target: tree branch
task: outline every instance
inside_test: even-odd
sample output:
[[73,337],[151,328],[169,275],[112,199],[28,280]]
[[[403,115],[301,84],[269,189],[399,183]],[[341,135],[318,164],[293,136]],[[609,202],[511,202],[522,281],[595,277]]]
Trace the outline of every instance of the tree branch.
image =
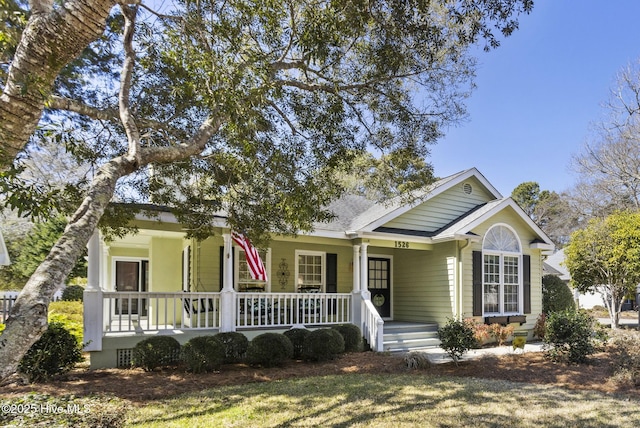
[[126,133],[129,147],[128,154],[138,164],[140,164],[140,134],[130,109],[130,95],[131,83],[135,62],[135,52],[133,48],[133,37],[135,29],[135,23],[138,7],[132,6],[120,5],[125,21],[123,44],[125,55],[121,76],[119,99],[119,105],[120,117]]

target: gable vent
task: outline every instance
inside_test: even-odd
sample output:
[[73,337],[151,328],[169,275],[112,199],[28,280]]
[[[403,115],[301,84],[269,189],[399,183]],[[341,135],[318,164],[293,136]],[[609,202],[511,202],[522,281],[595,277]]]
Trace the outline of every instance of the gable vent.
[[462,187],[465,194],[469,195],[472,193],[473,189],[470,183],[464,183]]

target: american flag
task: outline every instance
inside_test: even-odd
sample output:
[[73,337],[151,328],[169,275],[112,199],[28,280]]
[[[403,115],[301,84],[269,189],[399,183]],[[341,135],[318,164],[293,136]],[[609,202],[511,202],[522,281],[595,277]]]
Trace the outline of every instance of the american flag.
[[232,234],[233,241],[244,250],[248,266],[251,276],[254,280],[267,281],[267,273],[264,265],[257,250],[245,236],[234,231]]

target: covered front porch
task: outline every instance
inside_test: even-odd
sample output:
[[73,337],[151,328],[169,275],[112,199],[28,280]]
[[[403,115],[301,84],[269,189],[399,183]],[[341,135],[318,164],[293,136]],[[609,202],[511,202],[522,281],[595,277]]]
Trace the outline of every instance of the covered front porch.
[[[131,348],[138,341],[153,334],[170,334],[185,339],[192,336],[220,332],[240,331],[251,337],[265,331],[282,331],[295,327],[314,328],[349,323],[360,326],[368,346],[377,351],[384,350],[383,329],[384,322],[371,300],[371,294],[367,289],[367,263],[361,260],[368,260],[367,244],[354,245],[352,249],[353,261],[347,268],[352,271],[352,286],[350,292],[330,288],[331,279],[325,279],[325,287],[298,287],[297,292],[247,291],[247,287],[238,287],[238,268],[234,269],[234,249],[229,234],[222,234],[224,245],[220,259],[221,291],[192,291],[181,286],[179,282],[171,288],[185,291],[156,291],[158,287],[154,279],[160,277],[149,266],[155,262],[139,264],[140,275],[145,285],[132,292],[107,286],[111,281],[105,273],[106,268],[114,268],[115,262],[105,263],[105,246],[96,233],[89,243],[88,283],[84,295],[84,320],[86,351],[98,354],[106,350],[117,352]],[[183,251],[182,276],[186,277],[191,271],[188,252]]]

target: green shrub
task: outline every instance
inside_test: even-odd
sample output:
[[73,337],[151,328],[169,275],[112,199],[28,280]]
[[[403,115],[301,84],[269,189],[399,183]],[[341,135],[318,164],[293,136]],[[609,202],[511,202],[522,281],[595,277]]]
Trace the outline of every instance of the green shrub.
[[221,340],[216,336],[204,336],[194,337],[182,346],[181,351],[181,360],[187,366],[187,370],[194,373],[200,373],[216,371],[220,369],[225,359],[225,348]]
[[49,322],[59,322],[75,337],[79,344],[83,344],[83,303],[76,301],[59,301],[57,302],[51,302],[49,306],[48,319]]
[[338,331],[342,335],[344,342],[345,352],[358,352],[362,351],[362,345],[363,339],[361,331],[359,327],[353,324],[334,325],[332,328]]
[[442,327],[438,329],[438,336],[441,343],[440,347],[448,353],[456,364],[456,365],[463,354],[473,347],[476,343],[473,330],[466,322],[453,319],[448,319],[447,323]]
[[597,339],[594,327],[595,321],[590,315],[583,311],[563,311],[550,314],[547,318],[545,326],[544,342],[552,347],[547,353],[555,360],[562,360],[573,363],[581,363],[586,361],[588,356],[592,354],[596,351],[595,343]]
[[3,332],[5,328],[5,324],[1,323],[0,324],[0,333],[2,333]]
[[545,275],[542,280],[542,309],[545,314],[549,314],[553,312],[559,312],[576,309],[574,298],[569,286],[565,283],[556,275]]
[[245,358],[249,343],[248,339],[244,334],[237,332],[223,332],[225,333],[220,333],[215,336],[223,345],[225,355],[224,362],[228,364],[236,363],[241,361]]
[[170,336],[152,336],[137,343],[133,349],[132,356],[132,365],[141,368],[146,371],[152,371],[159,367],[173,364],[178,361],[180,352],[180,344],[176,339]]
[[38,382],[46,380],[52,376],[65,373],[71,370],[75,364],[83,360],[81,347],[74,336],[66,330],[62,324],[55,322],[50,322],[48,327],[39,340],[34,343],[21,360],[18,367],[18,372],[24,374],[30,382]]
[[311,331],[309,335],[305,338],[303,346],[303,354],[302,356],[305,361],[325,361],[333,359],[345,351],[345,345],[343,337],[337,330],[329,328],[324,328]]
[[291,359],[293,355],[293,346],[291,342],[285,335],[276,333],[264,333],[255,337],[249,344],[247,351],[247,361],[250,365],[267,367],[282,366],[286,361]]
[[293,347],[293,359],[302,359],[304,341],[310,333],[309,329],[303,328],[292,328],[292,329],[285,331],[284,335],[288,337],[292,343]]
[[63,290],[62,297],[62,301],[78,301],[83,302],[83,296],[84,288],[78,285],[69,285]]

